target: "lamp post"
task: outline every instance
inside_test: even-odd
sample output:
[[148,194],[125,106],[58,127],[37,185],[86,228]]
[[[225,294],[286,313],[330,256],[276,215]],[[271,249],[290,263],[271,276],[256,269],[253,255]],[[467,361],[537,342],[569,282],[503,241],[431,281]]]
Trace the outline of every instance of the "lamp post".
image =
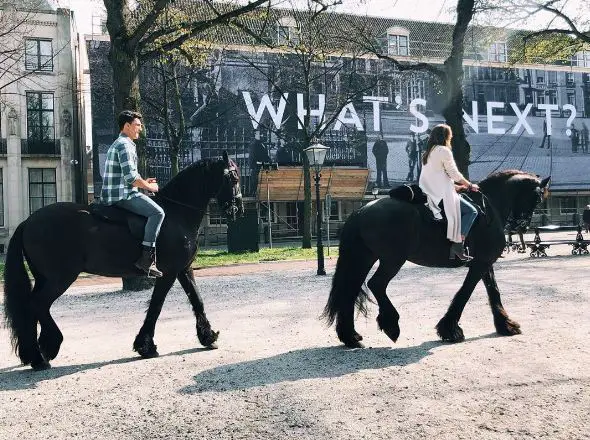
[[315,183],[316,195],[317,242],[317,258],[318,262],[317,275],[326,275],[324,264],[324,259],[322,237],[322,215],[320,193],[320,182],[321,176],[320,172],[327,152],[330,148],[318,143],[317,142],[304,150],[307,156],[309,163],[313,168],[315,173],[314,179]]

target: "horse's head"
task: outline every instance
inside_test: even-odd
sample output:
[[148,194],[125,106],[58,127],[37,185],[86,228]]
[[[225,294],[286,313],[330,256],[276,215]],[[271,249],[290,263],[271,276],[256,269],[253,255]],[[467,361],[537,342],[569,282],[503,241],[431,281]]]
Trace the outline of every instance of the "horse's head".
[[521,171],[511,170],[493,174],[480,183],[482,190],[489,197],[493,199],[494,204],[500,211],[505,218],[507,231],[526,231],[530,224],[534,210],[547,196],[550,176],[542,180],[536,175]]
[[230,159],[225,151],[223,153],[223,161],[224,165],[222,183],[219,190],[216,195],[218,205],[223,214],[230,220],[235,220],[237,216],[242,216],[244,212],[242,197],[239,178],[239,171],[237,165]]

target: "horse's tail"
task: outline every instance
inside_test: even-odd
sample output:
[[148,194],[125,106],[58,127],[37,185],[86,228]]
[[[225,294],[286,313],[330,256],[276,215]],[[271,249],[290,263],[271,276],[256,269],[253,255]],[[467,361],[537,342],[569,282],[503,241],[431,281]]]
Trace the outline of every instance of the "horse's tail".
[[32,286],[24,262],[23,232],[24,222],[18,226],[10,240],[7,252],[4,271],[4,308],[6,325],[10,329],[12,346],[24,364],[28,364],[32,361],[27,354],[28,348],[36,342],[36,324],[32,309],[30,305]]
[[354,315],[355,305],[362,314],[367,314],[366,302],[369,298],[367,293],[363,288],[363,284],[370,269],[376,260],[369,249],[365,244],[360,233],[358,210],[348,218],[341,232],[339,247],[339,254],[328,300],[322,314],[328,325],[332,325],[336,319],[338,314],[345,315],[352,319]]

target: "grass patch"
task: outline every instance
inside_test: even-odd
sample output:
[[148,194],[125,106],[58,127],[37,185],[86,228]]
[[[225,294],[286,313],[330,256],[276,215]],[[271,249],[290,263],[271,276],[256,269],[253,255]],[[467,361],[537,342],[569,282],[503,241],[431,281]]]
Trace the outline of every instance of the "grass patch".
[[[298,260],[307,260],[317,258],[317,251],[315,247],[311,249],[306,249],[290,247],[280,247],[278,248],[263,248],[258,252],[230,253],[223,251],[208,250],[200,251],[198,253],[193,266],[198,268],[250,263],[255,263],[275,261]],[[338,247],[330,247],[330,257],[337,256],[338,252]],[[324,254],[327,258],[328,249],[324,247]]]
[[[259,252],[229,253],[225,251],[207,250],[200,250],[192,267],[199,268],[221,266],[239,264],[294,260],[312,260],[317,258],[317,252],[316,248],[306,249],[291,247],[281,247],[277,248],[262,248]],[[338,247],[331,247],[329,257],[334,257],[338,255]],[[2,282],[4,274],[4,264],[0,262],[0,282]],[[324,256],[328,259],[328,248],[324,247]]]

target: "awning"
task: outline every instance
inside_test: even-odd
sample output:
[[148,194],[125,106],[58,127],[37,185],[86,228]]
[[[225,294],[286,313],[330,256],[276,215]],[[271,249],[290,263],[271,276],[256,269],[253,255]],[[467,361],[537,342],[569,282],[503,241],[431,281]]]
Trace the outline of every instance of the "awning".
[[[298,167],[281,167],[277,170],[260,170],[258,178],[257,199],[275,201],[304,201],[303,176],[303,167]],[[361,200],[366,192],[369,176],[369,168],[326,167],[321,169],[320,196],[323,200],[328,192],[334,200]],[[312,187],[312,199],[315,200],[315,191],[314,172],[312,171],[311,181]]]

